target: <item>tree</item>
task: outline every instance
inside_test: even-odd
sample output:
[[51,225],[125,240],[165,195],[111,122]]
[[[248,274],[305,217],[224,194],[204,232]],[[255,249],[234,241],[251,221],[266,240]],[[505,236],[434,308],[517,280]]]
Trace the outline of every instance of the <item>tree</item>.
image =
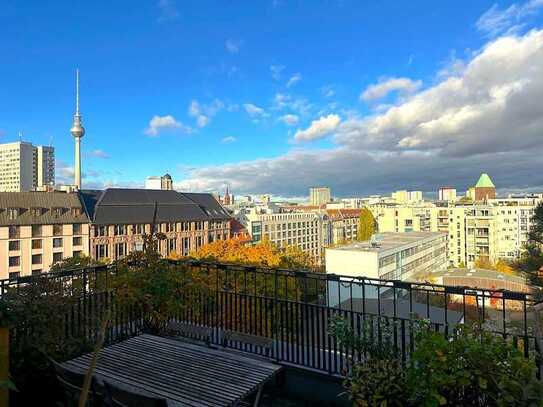
[[543,245],[543,203],[540,203],[536,208],[533,216],[531,220],[532,224],[528,236],[528,240],[525,247],[525,251],[521,255],[520,259],[513,264],[514,268],[524,273],[533,284],[540,287],[543,287],[543,279],[539,274],[539,270],[543,265],[543,253],[542,249]]
[[98,260],[93,259],[88,256],[82,255],[80,256],[68,257],[63,259],[63,260],[56,263],[51,266],[50,271],[56,271],[70,269],[74,269],[93,266],[105,264]]
[[375,220],[371,211],[367,208],[363,208],[360,213],[358,230],[357,237],[357,241],[366,241],[370,239],[374,232],[375,228]]
[[195,259],[234,263],[246,264],[271,267],[276,267],[293,269],[314,268],[315,266],[312,258],[309,254],[294,246],[288,246],[284,248],[280,248],[267,240],[254,245],[247,245],[245,240],[235,238],[227,240],[217,240],[211,243],[204,245],[189,255]]

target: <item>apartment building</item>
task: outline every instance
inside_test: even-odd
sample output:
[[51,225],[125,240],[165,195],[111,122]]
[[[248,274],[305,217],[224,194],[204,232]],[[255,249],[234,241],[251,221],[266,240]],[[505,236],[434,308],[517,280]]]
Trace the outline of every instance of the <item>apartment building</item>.
[[83,208],[82,204],[77,193],[51,192],[0,192],[0,279],[13,278],[46,272],[55,263],[65,258],[89,254],[89,219]]
[[332,248],[327,248],[325,256],[326,268],[326,273],[357,277],[365,277],[392,280],[405,280],[414,281],[427,279],[433,273],[441,272],[448,267],[447,254],[447,234],[440,232],[407,232],[405,233],[384,233],[377,235],[368,242],[358,242]]
[[289,211],[272,205],[266,207],[252,208],[247,212],[240,214],[239,220],[246,227],[252,238],[254,244],[266,239],[279,247],[295,246],[312,256],[315,261],[320,264],[323,245],[329,243],[324,239],[327,236],[326,229],[323,229],[323,215],[315,212],[301,212]]
[[93,258],[101,260],[120,260],[129,253],[143,249],[143,235],[151,233],[154,225],[154,232],[162,233],[164,238],[159,241],[159,251],[162,256],[168,256],[174,252],[184,256],[206,244],[218,240],[225,240],[231,238],[230,227],[231,218],[228,213],[211,194],[183,193],[167,190],[123,189],[107,189],[103,191],[82,191],[83,202],[92,223],[89,235],[90,239],[90,253]]
[[399,205],[377,204],[368,206],[376,220],[379,232],[393,232],[400,233],[404,232],[431,231],[431,217],[432,207],[427,204],[415,205]]
[[327,209],[323,212],[327,215],[323,220],[328,227],[330,236],[328,240],[328,244],[338,244],[356,240],[359,224],[359,220],[361,212],[361,209]]
[[309,193],[309,197],[310,205],[319,206],[331,202],[331,191],[329,187],[311,187]]
[[414,191],[400,190],[392,193],[392,198],[395,202],[399,204],[403,204],[423,201],[423,195],[422,191]]
[[19,142],[0,144],[0,191],[5,192],[20,192],[31,191],[55,184],[55,168],[54,147],[34,146],[31,143],[19,141]]

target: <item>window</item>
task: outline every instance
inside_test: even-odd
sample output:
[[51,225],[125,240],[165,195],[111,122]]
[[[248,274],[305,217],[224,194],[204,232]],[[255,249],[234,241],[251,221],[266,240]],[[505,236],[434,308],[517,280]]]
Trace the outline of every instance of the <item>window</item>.
[[34,265],[38,264],[42,264],[42,255],[40,254],[36,254],[32,255],[32,264]]
[[80,237],[73,237],[73,243],[72,241],[73,246],[81,246],[82,244],[82,237],[78,236]]
[[61,261],[63,257],[62,252],[56,252],[58,253],[53,253],[53,263],[57,263]]
[[95,247],[95,255],[97,259],[108,257],[108,245],[106,244],[100,244]]
[[42,274],[42,269],[34,269],[36,270],[32,270],[32,276],[40,276],[38,275]]
[[63,234],[63,230],[62,225],[53,225],[53,235],[56,236],[61,236]]
[[125,235],[125,225],[115,225],[114,228],[114,235],[116,236],[121,235]]
[[9,220],[13,220],[17,219],[17,218],[19,214],[19,208],[8,208],[8,216]]
[[166,223],[166,232],[175,232],[176,230],[176,224],[174,223]]
[[145,229],[143,224],[137,224],[132,226],[132,233],[135,234],[143,234]]
[[52,210],[52,214],[54,217],[58,217],[62,216],[63,212],[63,208],[59,207],[53,207]]
[[61,238],[54,238],[53,241],[53,248],[59,248],[63,246],[63,239]]
[[20,250],[20,242],[19,240],[15,240],[13,241],[9,241],[9,251],[13,251]]
[[176,239],[174,238],[170,239],[168,239],[167,244],[167,252],[168,254],[172,252],[172,251],[176,251]]
[[117,243],[114,245],[115,253],[115,258],[121,258],[125,256],[126,252],[126,243]]
[[19,226],[9,226],[9,238],[11,239],[20,237],[20,230]]
[[82,254],[82,252],[80,251],[73,251],[73,258],[80,258]]
[[41,237],[42,235],[42,226],[40,225],[32,225],[32,237]]
[[32,249],[41,249],[42,247],[42,240],[40,239],[33,239],[32,242]]
[[15,267],[20,265],[20,257],[18,256],[12,256],[10,257],[9,258],[9,267]]
[[76,235],[82,234],[82,225],[80,224],[73,224],[73,234]]
[[98,226],[95,231],[95,236],[100,237],[104,236],[108,236],[108,227],[106,226]]
[[74,216],[80,216],[82,212],[81,213],[81,208],[76,207],[72,207],[71,210],[71,215]]
[[31,212],[33,217],[37,217],[41,216],[42,212],[42,208],[37,207],[33,207],[32,209],[31,207]]

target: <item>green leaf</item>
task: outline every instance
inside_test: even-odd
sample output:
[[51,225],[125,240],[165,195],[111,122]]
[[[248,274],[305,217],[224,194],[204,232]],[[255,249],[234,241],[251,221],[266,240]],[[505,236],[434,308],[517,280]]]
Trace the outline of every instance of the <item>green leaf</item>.
[[438,398],[439,405],[446,405],[447,403],[447,399],[443,396],[438,394],[437,396]]

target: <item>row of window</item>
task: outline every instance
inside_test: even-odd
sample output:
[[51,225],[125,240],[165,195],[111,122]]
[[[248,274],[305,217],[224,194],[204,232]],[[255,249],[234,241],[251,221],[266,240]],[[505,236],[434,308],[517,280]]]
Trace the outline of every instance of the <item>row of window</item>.
[[[82,208],[78,207],[67,208],[61,207],[44,208],[42,207],[31,207],[30,210],[33,217],[38,217],[44,214],[49,210],[50,210],[52,217],[59,217],[68,212],[70,212],[72,216],[80,216],[82,213]],[[15,220],[28,209],[24,208],[5,208],[8,212],[8,218],[11,220]]]
[[[9,256],[8,263],[10,267],[17,267],[21,265],[21,256]],[[31,259],[32,265],[42,265],[43,261],[43,254],[32,254]],[[54,264],[63,260],[63,252],[54,252],[53,255],[53,264]],[[72,255],[73,257],[77,257],[81,256],[82,252],[80,251],[74,251]],[[9,278],[12,278],[12,274],[17,272],[10,273]]]
[[[166,233],[173,232],[182,232],[194,230],[199,231],[204,230],[206,222],[202,221],[196,222],[188,222],[174,223],[176,222],[164,223],[157,226],[157,231]],[[113,225],[113,236],[120,236],[130,234],[135,235],[144,234],[146,231],[146,224],[135,224],[131,225]],[[110,225],[95,226],[94,235],[96,237],[102,237],[109,236],[110,232]],[[209,229],[226,227],[227,222],[209,222]]]
[[[16,251],[20,250],[21,246],[20,240],[10,240],[8,243],[8,247],[9,251]],[[32,249],[42,249],[42,239],[32,239],[31,245]],[[72,239],[72,246],[80,246],[84,243],[81,236],[73,236]],[[53,238],[53,248],[59,248],[63,247],[63,238],[62,237],[58,238]]]
[[[22,227],[13,225],[9,227],[8,235],[10,239],[20,238],[20,228]],[[32,225],[32,232],[31,237],[41,237],[43,233],[43,225]],[[63,225],[59,224],[55,224],[53,227],[53,236],[63,236]],[[76,235],[78,234],[82,234],[82,224],[72,224],[72,234]]]

